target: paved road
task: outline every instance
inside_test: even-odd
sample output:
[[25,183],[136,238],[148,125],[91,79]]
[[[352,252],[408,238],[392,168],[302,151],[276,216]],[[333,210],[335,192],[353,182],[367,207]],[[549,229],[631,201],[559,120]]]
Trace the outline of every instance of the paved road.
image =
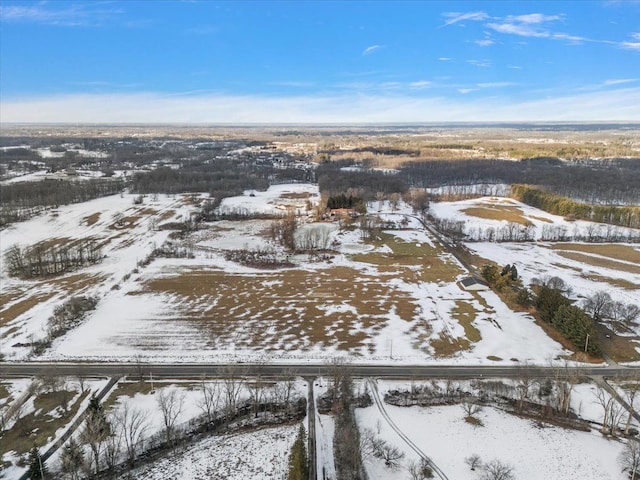
[[[257,374],[274,377],[289,373],[304,377],[329,376],[336,366],[321,364],[266,364],[237,363],[233,364],[179,363],[170,364],[148,363],[118,363],[114,362],[92,363],[49,362],[0,362],[0,378],[56,374],[70,376],[124,376],[135,377],[143,375],[148,378],[151,373],[155,378],[167,377],[174,378],[186,377],[197,378],[201,376],[225,376],[231,373],[250,376]],[[403,378],[415,378],[424,377],[447,378],[510,377],[517,377],[521,375],[522,369],[518,366],[492,366],[402,365],[383,365],[350,363],[349,366],[354,377]],[[640,367],[602,366],[579,367],[581,375],[588,376],[595,375],[609,377],[629,375],[633,372],[640,372]],[[557,375],[559,369],[548,367],[531,367],[527,374],[532,377],[549,377]]]

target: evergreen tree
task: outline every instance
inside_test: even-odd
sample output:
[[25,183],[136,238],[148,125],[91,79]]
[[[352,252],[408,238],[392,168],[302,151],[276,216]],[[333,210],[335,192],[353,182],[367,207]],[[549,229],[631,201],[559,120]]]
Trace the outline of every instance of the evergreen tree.
[[289,458],[289,469],[288,480],[307,480],[309,475],[307,454],[306,449],[306,436],[304,427],[301,423],[296,439],[293,444]]
[[40,480],[44,479],[48,477],[48,469],[45,462],[41,456],[38,448],[35,445],[31,450],[29,456],[29,468],[27,472],[28,478],[31,480]]

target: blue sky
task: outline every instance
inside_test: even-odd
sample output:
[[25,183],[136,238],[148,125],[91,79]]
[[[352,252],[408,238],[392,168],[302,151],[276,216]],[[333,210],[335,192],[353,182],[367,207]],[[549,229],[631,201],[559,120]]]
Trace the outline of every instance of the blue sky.
[[5,122],[154,122],[299,123],[498,121],[640,121],[640,1],[448,2],[324,2],[108,1],[2,1],[0,13],[0,121]]

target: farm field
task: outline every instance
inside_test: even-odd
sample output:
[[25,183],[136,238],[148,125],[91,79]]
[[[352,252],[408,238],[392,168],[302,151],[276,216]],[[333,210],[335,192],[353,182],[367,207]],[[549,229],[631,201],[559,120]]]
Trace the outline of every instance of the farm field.
[[[272,220],[221,221],[209,224],[180,241],[192,250],[194,258],[158,258],[146,263],[145,258],[168,238],[170,232],[162,229],[163,222],[182,221],[194,212],[201,197],[185,196],[144,198],[144,204],[132,206],[134,196],[122,196],[73,205],[17,225],[1,233],[3,251],[25,237],[35,242],[51,238],[96,238],[104,243],[104,262],[54,279],[32,281],[3,277],[2,352],[9,359],[27,358],[30,350],[24,345],[43,334],[47,318],[62,299],[71,294],[96,295],[100,302],[81,324],[56,340],[41,359],[128,359],[135,355],[158,361],[224,361],[256,359],[322,361],[332,356],[348,354],[358,361],[435,362],[471,363],[529,361],[544,362],[566,354],[561,346],[547,337],[529,315],[511,311],[493,292],[465,292],[458,282],[469,273],[425,230],[404,205],[393,212],[386,203],[380,215],[400,221],[406,215],[406,229],[385,231],[379,241],[365,241],[357,225],[309,224],[303,228],[328,228],[333,252],[324,257],[302,255],[290,256],[291,267],[265,270],[246,266],[227,259],[226,252],[239,249],[262,250],[284,255],[268,234]],[[248,192],[243,196],[225,199],[220,209],[276,214],[293,207],[303,214],[318,195],[317,186],[300,184],[271,187],[267,192]],[[123,228],[113,227],[119,212],[123,218]]]

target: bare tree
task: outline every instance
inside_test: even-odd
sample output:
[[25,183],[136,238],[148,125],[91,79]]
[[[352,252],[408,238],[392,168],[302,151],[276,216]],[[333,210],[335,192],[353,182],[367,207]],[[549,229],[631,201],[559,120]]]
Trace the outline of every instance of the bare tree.
[[381,447],[384,442],[381,439],[377,438],[374,431],[366,427],[361,433],[360,438],[360,451],[361,457],[364,461],[364,459],[376,456],[376,453]]
[[240,395],[245,387],[245,382],[241,377],[237,369],[231,368],[225,372],[225,376],[223,382],[224,406],[227,413],[231,414],[235,413]]
[[116,413],[113,417],[114,423],[118,425],[122,436],[124,440],[127,457],[130,465],[133,466],[138,449],[142,443],[144,435],[149,427],[149,416],[148,412],[135,407],[131,407],[129,403],[124,403],[120,409]]
[[290,369],[283,371],[273,389],[276,402],[284,405],[285,412],[289,409],[293,392],[295,385],[296,377]]
[[526,361],[518,367],[518,383],[516,389],[518,396],[519,405],[519,409],[522,410],[524,402],[529,396],[529,393],[533,380],[531,373],[532,373],[532,366]]
[[165,434],[167,443],[171,443],[173,439],[176,422],[182,411],[184,403],[184,394],[175,389],[168,390],[163,388],[158,394],[156,399],[162,415],[165,428]]
[[375,456],[378,458],[382,459],[387,467],[391,469],[396,469],[400,467],[400,462],[405,455],[400,449],[385,442],[381,440],[376,447]]
[[616,402],[609,394],[605,388],[601,385],[597,383],[595,394],[597,403],[603,408],[603,420],[601,429],[601,433],[606,434],[610,420],[610,413],[611,405]]
[[481,457],[477,454],[472,454],[472,455],[466,458],[465,459],[465,463],[469,466],[472,471],[476,471],[476,468],[480,468],[482,465]]
[[628,473],[630,479],[633,480],[640,478],[640,443],[634,439],[630,439],[626,445],[619,458],[619,462],[622,467],[622,471]]
[[417,462],[413,462],[409,465],[408,470],[410,480],[427,480],[433,478],[433,471],[428,461],[424,459],[419,459],[421,460]]
[[122,439],[122,429],[114,425],[114,421],[110,422],[112,426],[110,434],[106,438],[104,442],[104,451],[103,455],[105,466],[106,464],[107,469],[112,470],[117,465],[121,451]]
[[474,418],[474,416],[482,410],[482,406],[470,400],[464,400],[461,405],[465,413],[467,418]]
[[215,381],[211,382],[208,382],[203,378],[200,385],[202,396],[198,403],[199,406],[206,417],[208,422],[210,423],[215,419],[217,410],[219,409],[221,398],[221,390],[220,383]]
[[608,318],[611,314],[612,302],[611,296],[607,293],[603,291],[599,291],[591,296],[586,298],[583,303],[584,310],[592,316],[595,321],[600,321]]
[[481,476],[481,480],[515,480],[515,477],[513,473],[513,467],[509,465],[504,464],[497,460],[493,460],[483,465],[483,472]]

